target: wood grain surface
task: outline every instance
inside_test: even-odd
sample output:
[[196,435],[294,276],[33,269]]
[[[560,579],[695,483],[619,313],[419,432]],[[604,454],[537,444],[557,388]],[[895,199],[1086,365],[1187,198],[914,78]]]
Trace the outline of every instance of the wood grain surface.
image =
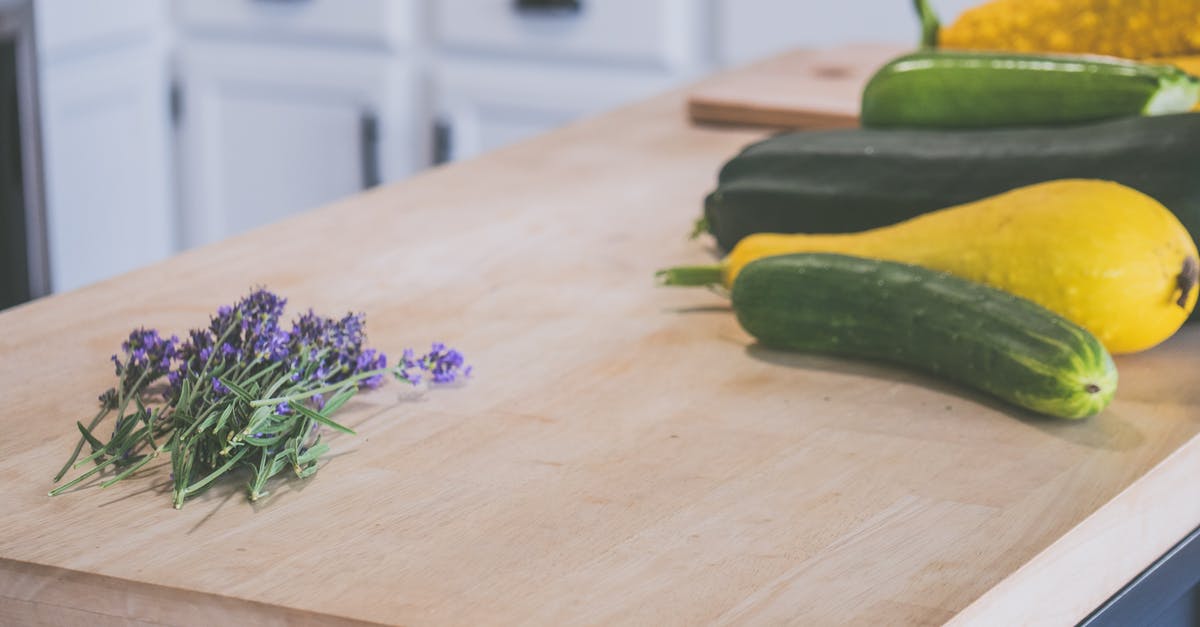
[[689,116],[696,123],[788,129],[840,128],[858,126],[861,93],[872,74],[890,59],[906,51],[902,46],[877,45],[850,45],[831,49],[790,51],[744,69],[717,77],[691,90],[688,97]]
[[[337,621],[417,625],[708,624],[1072,624],[1200,523],[1200,328],[1191,327],[1153,351],[1120,358],[1121,387],[1107,412],[1081,423],[1036,418],[935,380],[882,365],[764,350],[739,329],[723,298],[709,292],[656,287],[651,275],[662,266],[710,260],[706,244],[685,239],[721,163],[759,133],[692,127],[681,90],[476,160],[445,167],[91,287],[0,313],[0,623],[109,624],[274,624]],[[239,482],[225,482],[177,511],[169,506],[164,465],[104,490],[94,483],[50,499],[51,477],[74,445],[74,422],[92,415],[96,395],[114,382],[108,357],[136,324],[182,332],[259,284],[328,315],[364,310],[371,344],[391,352],[440,340],[460,348],[476,368],[470,383],[413,397],[395,384],[360,396],[339,415],[360,435],[329,437],[333,450],[315,478],[278,485],[270,499],[250,505]]]

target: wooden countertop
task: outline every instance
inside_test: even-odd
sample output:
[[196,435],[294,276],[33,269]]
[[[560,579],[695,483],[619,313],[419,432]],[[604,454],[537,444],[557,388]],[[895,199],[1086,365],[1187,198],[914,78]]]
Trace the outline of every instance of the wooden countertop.
[[[107,282],[0,313],[0,623],[121,624],[387,623],[420,624],[1057,624],[1076,622],[1200,522],[1200,327],[1192,326],[1151,352],[1117,359],[1122,381],[1115,403],[1099,417],[1076,423],[1033,418],[946,384],[884,366],[756,348],[715,294],[655,287],[651,274],[661,266],[709,260],[705,246],[685,238],[721,163],[760,133],[688,126],[684,93],[678,91],[473,161],[445,167]],[[104,490],[94,484],[53,499],[45,494],[74,441],[74,422],[92,415],[97,394],[114,383],[108,357],[134,325],[184,332],[255,285],[264,285],[322,313],[364,310],[371,344],[392,352],[440,339],[462,349],[477,370],[470,384],[408,399],[397,384],[362,395],[339,415],[360,434],[329,438],[334,450],[314,479],[277,486],[272,498],[251,506],[237,482],[226,483],[174,511],[162,489],[167,466]]]

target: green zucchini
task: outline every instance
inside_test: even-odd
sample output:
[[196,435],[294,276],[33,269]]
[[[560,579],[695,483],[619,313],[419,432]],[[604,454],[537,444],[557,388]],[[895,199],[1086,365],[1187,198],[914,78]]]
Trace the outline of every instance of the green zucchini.
[[1175,66],[1149,64],[1109,57],[1094,56],[924,50],[899,57],[884,65],[871,78],[862,95],[861,124],[868,127],[970,128],[1067,124],[1138,115],[1150,116],[1190,111],[1200,97],[1200,80]]
[[943,273],[911,265],[833,254],[793,254],[760,259],[747,265],[732,287],[732,304],[741,326],[764,346],[894,362],[969,386],[1033,411],[1062,418],[1085,418],[1104,410],[1116,391],[1117,372],[1111,357],[1097,338],[1073,323],[1036,304],[1003,291]]
[[746,235],[759,232],[816,233],[854,232],[897,223],[927,212],[992,196],[1022,186],[1055,179],[1078,178],[1113,180],[1152,196],[1173,211],[1195,239],[1200,240],[1200,180],[1194,163],[1200,147],[1200,114],[1190,113],[1150,118],[1131,118],[1067,127],[977,130],[882,129],[851,129],[791,132],[750,145],[723,165],[715,189],[705,198],[703,228],[712,234],[721,248],[728,251]]

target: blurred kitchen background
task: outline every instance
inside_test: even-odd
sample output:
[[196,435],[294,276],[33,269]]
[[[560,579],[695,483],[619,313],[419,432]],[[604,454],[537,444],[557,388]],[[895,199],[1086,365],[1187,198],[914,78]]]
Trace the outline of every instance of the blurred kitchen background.
[[[0,308],[55,291],[70,290],[341,198],[378,184],[398,180],[438,163],[463,159],[785,49],[862,42],[916,43],[919,28],[908,0],[0,0]],[[934,0],[945,22],[976,0]]]

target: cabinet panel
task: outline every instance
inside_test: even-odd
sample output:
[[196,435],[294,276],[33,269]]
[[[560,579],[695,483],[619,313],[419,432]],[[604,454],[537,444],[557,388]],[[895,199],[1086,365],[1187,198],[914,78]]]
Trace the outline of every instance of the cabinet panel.
[[52,286],[55,291],[69,290],[165,258],[175,250],[169,134],[170,130],[165,49],[149,44],[62,60],[42,66],[41,86],[48,236]]
[[297,210],[331,202],[359,190],[365,177],[359,126],[368,106],[317,91],[297,90],[266,91],[229,89],[217,99],[219,123],[214,130],[219,134],[213,139],[222,152],[215,178],[221,181],[220,203],[224,210],[227,229],[240,231],[284,218]]
[[321,39],[396,46],[405,46],[417,39],[419,19],[417,0],[306,0],[302,1],[264,0],[177,0],[178,15],[182,28],[217,33],[277,36],[310,43]]
[[109,50],[124,43],[143,42],[162,35],[168,22],[168,4],[162,0],[106,0],[99,2],[92,0],[34,0],[39,54],[44,58],[52,60],[64,55]]
[[[713,17],[716,40],[715,59],[723,66],[737,65],[796,47],[824,47],[852,43],[882,42],[917,45],[920,35],[920,27],[911,2],[881,2],[877,0],[841,0],[837,3],[818,0],[717,0]],[[948,23],[966,8],[979,4],[979,0],[931,0],[931,4],[939,13],[944,23]]]
[[[575,10],[519,9],[523,3],[517,0],[440,0],[433,5],[438,44],[458,50],[478,50],[524,55],[548,62],[568,58],[642,64],[669,69],[691,68],[699,62],[701,3],[694,0],[577,0]],[[528,5],[556,4],[532,2]]]
[[312,48],[187,43],[180,60],[183,96],[183,125],[181,134],[185,245],[195,245],[217,240],[348,196],[379,180],[389,180],[410,174],[425,148],[414,140],[413,72],[387,56]]
[[441,157],[447,160],[467,158],[556,127],[582,117],[599,113],[671,88],[686,80],[684,76],[660,72],[594,68],[582,69],[514,63],[480,62],[443,64],[436,73],[436,109],[447,136]]

